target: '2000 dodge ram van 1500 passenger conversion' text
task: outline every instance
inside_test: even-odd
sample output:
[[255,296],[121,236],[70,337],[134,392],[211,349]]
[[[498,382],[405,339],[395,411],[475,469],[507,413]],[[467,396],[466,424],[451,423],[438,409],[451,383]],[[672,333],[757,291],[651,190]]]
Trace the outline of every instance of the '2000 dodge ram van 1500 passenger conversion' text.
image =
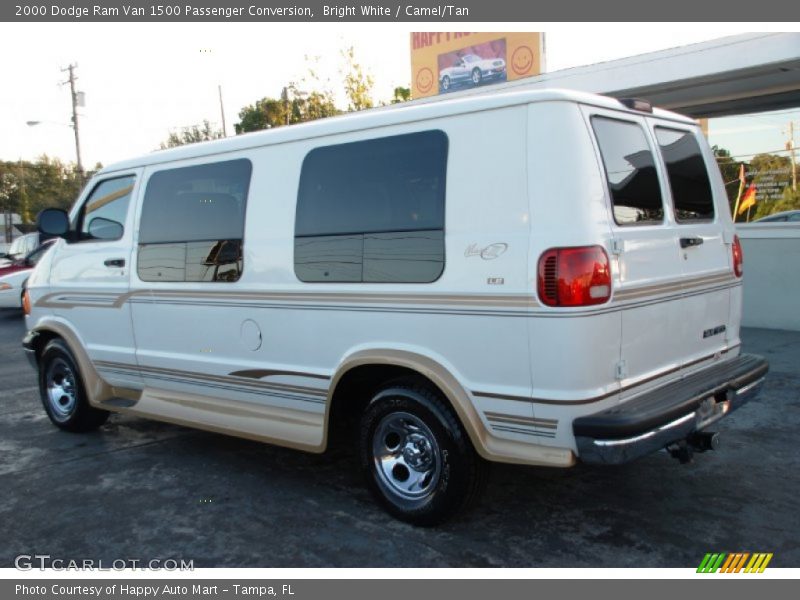
[[332,429],[345,421],[357,423],[356,440],[369,487],[388,510],[400,518],[422,524],[436,523],[477,496],[487,461],[566,467],[577,462],[619,464],[666,447],[681,460],[715,443],[707,427],[757,393],[768,367],[763,359],[740,353],[742,255],[715,160],[695,121],[642,103],[556,90],[490,95],[378,110],[159,152],[108,167],[95,175],[71,211],[46,210],[39,216],[40,231],[60,237],[30,277],[24,301],[29,331],[24,344],[39,374],[42,401],[51,420],[62,429],[81,431],[100,426],[111,410],[318,452],[325,451]]

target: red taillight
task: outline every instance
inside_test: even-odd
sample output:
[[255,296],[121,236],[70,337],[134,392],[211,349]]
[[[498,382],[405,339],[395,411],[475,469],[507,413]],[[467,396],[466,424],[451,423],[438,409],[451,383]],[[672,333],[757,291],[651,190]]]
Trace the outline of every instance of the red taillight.
[[538,265],[538,294],[541,301],[548,306],[584,306],[605,303],[611,295],[611,276],[608,256],[601,246],[586,246],[588,247],[558,248],[547,250],[541,255]]
[[733,262],[733,267],[736,277],[742,277],[743,273],[743,253],[740,241],[738,235],[734,235],[734,238],[732,246]]

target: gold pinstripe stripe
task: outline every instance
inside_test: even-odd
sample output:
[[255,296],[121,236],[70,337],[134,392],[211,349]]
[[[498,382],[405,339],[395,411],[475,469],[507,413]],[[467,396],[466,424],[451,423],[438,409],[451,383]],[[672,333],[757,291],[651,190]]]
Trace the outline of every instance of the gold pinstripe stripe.
[[553,429],[557,429],[557,420],[535,418],[485,411],[484,414],[490,422],[507,423]]
[[[282,391],[326,397],[328,389],[314,388],[310,387],[255,380],[248,378],[212,375],[204,373],[164,368],[132,365],[107,361],[93,361],[99,369],[105,368],[121,370],[139,374],[165,375],[194,380],[216,383],[231,384],[258,389],[272,389],[276,391]],[[303,376],[298,371],[297,376]]]

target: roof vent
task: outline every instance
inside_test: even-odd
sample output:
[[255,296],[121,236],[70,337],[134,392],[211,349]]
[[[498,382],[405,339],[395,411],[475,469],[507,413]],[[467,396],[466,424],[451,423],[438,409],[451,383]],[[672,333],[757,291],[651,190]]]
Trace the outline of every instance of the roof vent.
[[643,112],[652,113],[653,109],[651,103],[645,100],[634,98],[623,98],[619,99],[620,103],[630,109]]

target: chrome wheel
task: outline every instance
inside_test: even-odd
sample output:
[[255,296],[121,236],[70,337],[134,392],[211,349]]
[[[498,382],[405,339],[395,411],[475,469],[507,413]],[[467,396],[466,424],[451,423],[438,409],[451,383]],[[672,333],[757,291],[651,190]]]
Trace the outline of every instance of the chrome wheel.
[[476,69],[473,70],[472,75],[472,81],[474,85],[478,85],[481,83],[482,79],[482,75],[480,70],[476,68]]
[[372,442],[373,457],[377,474],[380,482],[386,490],[405,499],[414,500],[425,498],[436,488],[442,469],[441,453],[436,438],[426,424],[416,416],[405,412],[395,412],[384,417],[375,430]]
[[442,87],[444,90],[448,90],[450,86],[450,80],[448,76],[445,76],[442,81]]
[[50,362],[46,374],[46,394],[53,416],[58,420],[67,420],[75,410],[77,403],[76,378],[70,366],[66,361],[60,358],[56,358]]

